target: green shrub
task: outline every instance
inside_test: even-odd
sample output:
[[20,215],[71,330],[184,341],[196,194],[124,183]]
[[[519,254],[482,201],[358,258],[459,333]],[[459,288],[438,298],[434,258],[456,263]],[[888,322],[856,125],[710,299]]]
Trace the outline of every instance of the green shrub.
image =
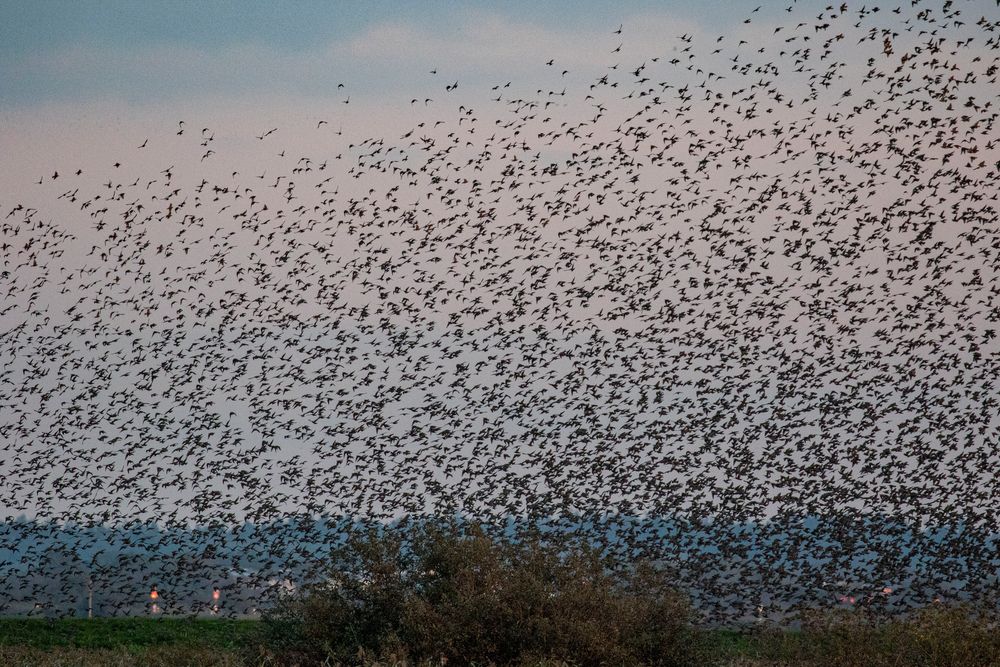
[[1000,631],[994,614],[985,613],[968,606],[933,605],[919,610],[915,615],[896,629],[900,636],[895,641],[901,647],[907,647],[912,664],[945,667],[987,667],[1000,667]]
[[997,629],[996,614],[964,605],[934,604],[917,610],[906,617],[888,619],[862,610],[836,610],[806,614],[803,618],[803,640],[800,644],[799,660],[820,667],[1000,667],[1000,633]]
[[611,570],[596,551],[583,545],[560,549],[535,538],[518,542],[491,538],[478,529],[422,527],[404,541],[397,536],[373,532],[350,541],[333,555],[327,580],[286,599],[265,618],[267,648],[287,663],[309,664],[322,662],[359,663],[376,659],[388,662],[474,664],[511,664],[567,661],[577,665],[693,665],[696,645],[688,600],[673,589],[663,572],[643,562],[626,572]]

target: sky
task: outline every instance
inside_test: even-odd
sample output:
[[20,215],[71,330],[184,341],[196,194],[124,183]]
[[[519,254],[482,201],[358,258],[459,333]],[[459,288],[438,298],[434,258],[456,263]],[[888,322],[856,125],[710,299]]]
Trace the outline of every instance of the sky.
[[6,161],[0,179],[6,190],[24,188],[26,176],[54,156],[119,150],[157,124],[168,125],[195,114],[225,118],[228,128],[256,132],[259,124],[333,116],[356,133],[386,125],[401,127],[411,113],[405,102],[429,89],[439,90],[460,79],[463,92],[483,94],[502,78],[520,74],[523,82],[544,73],[543,62],[558,54],[579,77],[582,67],[597,68],[604,62],[590,46],[597,36],[611,49],[615,46],[613,30],[630,17],[639,29],[651,21],[647,39],[655,41],[676,25],[678,35],[693,21],[719,18],[706,13],[712,4],[682,3],[669,7],[641,3],[625,9],[562,3],[506,3],[496,7],[493,3],[218,3],[50,2],[28,3],[0,3],[0,149],[18,159]]
[[[0,2],[0,515],[122,527],[132,520],[221,525],[271,521],[303,513],[393,518],[417,512],[497,519],[528,515],[587,521],[603,516],[680,517],[729,525],[770,518],[886,516],[918,526],[960,522],[965,549],[1000,527],[1000,326],[1000,132],[1000,12],[994,0],[671,2]],[[837,535],[829,562],[802,564],[804,578],[841,577],[853,536]],[[640,535],[637,547],[669,558],[689,558],[692,544]],[[995,553],[965,560],[967,582],[996,567]],[[902,566],[872,540],[886,582]],[[923,554],[946,574],[954,544]]]
[[[706,42],[727,31],[750,38],[765,27],[743,25],[741,16],[759,5],[726,2],[548,3],[370,2],[325,3],[43,2],[34,3],[0,2],[0,152],[11,157],[0,164],[0,193],[31,194],[30,186],[52,168],[78,169],[83,164],[112,164],[159,129],[166,133],[180,120],[213,128],[221,141],[233,138],[230,149],[254,148],[242,142],[278,125],[287,140],[314,141],[307,133],[322,118],[346,136],[359,137],[405,130],[416,115],[436,120],[465,102],[489,102],[493,86],[510,82],[524,94],[549,86],[585,86],[620,56],[623,61],[676,53],[684,47],[677,37],[695,33]],[[762,24],[779,17],[783,10],[772,4],[753,15]],[[234,161],[261,158],[245,151],[234,155]],[[446,87],[454,82],[462,87],[449,95]],[[613,32],[626,26],[628,40]],[[412,106],[413,98],[432,101]]]
[[[0,210],[4,215],[20,203],[53,228],[73,235],[49,266],[56,283],[13,254],[35,230],[20,229],[4,261],[11,283],[0,322],[11,327],[24,320],[42,332],[74,323],[74,301],[86,303],[91,329],[77,328],[74,336],[29,339],[32,354],[17,349],[7,387],[29,376],[36,355],[52,370],[41,384],[67,403],[83,400],[59,354],[94,369],[98,353],[87,344],[104,337],[120,357],[116,376],[89,408],[111,416],[98,432],[77,426],[96,446],[80,455],[93,474],[94,507],[119,506],[151,489],[130,479],[137,461],[116,460],[109,473],[99,472],[102,447],[149,437],[151,424],[169,424],[168,452],[201,420],[213,463],[233,475],[230,446],[257,444],[261,403],[233,398],[231,370],[238,361],[261,393],[275,392],[323,411],[319,390],[350,391],[391,421],[379,438],[432,452],[424,433],[417,434],[426,408],[438,400],[465,415],[462,427],[440,441],[453,466],[476,457],[480,419],[498,420],[511,439],[529,435],[540,426],[557,440],[571,440],[573,420],[588,417],[594,406],[618,406],[595,419],[606,440],[638,438],[638,451],[591,452],[588,462],[602,473],[580,483],[580,503],[605,492],[619,500],[634,495],[625,481],[633,462],[645,471],[664,463],[643,438],[666,415],[628,407],[660,374],[674,373],[667,389],[675,424],[703,424],[703,401],[726,424],[726,442],[744,445],[763,462],[768,456],[768,419],[781,423],[791,444],[832,439],[835,449],[851,452],[853,438],[876,445],[860,457],[877,461],[882,446],[916,447],[909,429],[947,423],[942,440],[969,436],[978,448],[996,434],[997,420],[983,396],[994,390],[987,361],[977,358],[961,336],[973,336],[989,353],[998,346],[987,333],[995,297],[986,289],[998,269],[991,248],[976,253],[963,245],[968,230],[949,213],[954,192],[933,201],[902,177],[907,168],[933,181],[929,165],[947,150],[905,134],[920,151],[923,167],[905,163],[877,184],[865,179],[867,147],[887,166],[900,158],[874,132],[881,120],[878,103],[858,111],[850,134],[843,132],[839,114],[847,114],[869,84],[861,84],[869,57],[883,57],[880,37],[857,47],[854,17],[820,18],[837,12],[824,3],[138,3],[138,2],[5,2],[0,4]],[[645,104],[631,70],[650,72],[663,118],[648,122],[662,132],[635,181],[649,189],[629,199],[627,186],[607,185],[621,199],[600,210],[629,222],[645,196],[671,208],[664,232],[703,233],[676,255],[649,250],[658,235],[649,230],[580,232],[588,216],[553,217],[551,227],[530,234],[535,250],[559,268],[541,282],[574,323],[593,325],[607,349],[588,339],[587,327],[561,332],[541,311],[549,294],[530,281],[534,254],[503,234],[428,240],[407,246],[411,232],[380,233],[372,208],[360,213],[359,229],[325,231],[315,221],[275,222],[282,235],[315,250],[328,234],[337,250],[306,278],[277,268],[260,284],[263,297],[299,314],[323,316],[323,302],[284,304],[281,290],[292,285],[309,296],[327,293],[324,279],[355,274],[332,302],[349,308],[380,307],[423,279],[436,287],[411,297],[415,311],[385,315],[394,325],[438,331],[471,361],[487,360],[488,352],[468,349],[449,319],[468,303],[459,297],[444,305],[432,295],[479,278],[486,312],[468,321],[480,327],[478,342],[505,350],[528,379],[516,378],[506,397],[510,404],[488,392],[505,378],[505,361],[484,373],[471,399],[448,389],[463,372],[430,335],[413,344],[439,366],[442,377],[401,352],[359,315],[351,334],[359,352],[327,383],[322,367],[307,365],[310,380],[298,387],[296,376],[243,349],[235,330],[224,340],[213,340],[211,320],[187,322],[176,339],[167,323],[205,303],[232,303],[225,289],[242,290],[241,276],[228,273],[243,261],[247,267],[262,253],[257,231],[230,217],[243,202],[207,215],[208,227],[191,243],[170,225],[149,223],[135,238],[128,207],[140,201],[147,212],[193,201],[200,181],[258,189],[273,211],[282,205],[280,177],[313,185],[341,207],[402,180],[386,168],[378,153],[384,141],[416,162],[433,155],[423,136],[443,146],[460,134],[452,159],[472,159],[489,133],[502,134],[507,122],[523,120],[521,140],[536,144],[539,163],[573,164],[578,146],[568,140],[548,142],[546,113],[561,123],[586,122],[597,112],[588,139],[598,153],[649,139],[626,130]],[[851,36],[832,43],[838,65],[821,85],[791,64],[777,29],[813,38],[817,55],[826,27],[809,30],[822,20]],[[729,242],[717,241],[706,231],[726,204],[725,187],[741,182],[743,215],[730,219],[733,235],[764,250],[748,264],[774,283],[740,284]],[[180,401],[169,381],[138,393],[129,387],[141,383],[151,359],[174,356],[192,368],[207,367],[220,386],[205,387],[183,372],[175,378],[185,392],[205,391],[210,405]],[[803,188],[806,221],[828,217],[833,231],[807,235],[779,221],[791,204],[775,201],[765,214],[753,203],[766,183]],[[715,163],[705,190],[677,185],[680,173],[715,159],[697,137],[728,136],[733,130],[747,133],[745,162]],[[186,293],[178,306],[167,282],[151,297],[144,282],[118,287],[114,273],[135,268],[124,257],[120,233],[145,264],[191,283],[202,299]],[[587,395],[561,407],[532,383],[544,377],[562,389],[587,366],[569,352],[592,345],[594,358],[625,388],[588,376]],[[938,284],[907,244],[927,240],[891,215],[942,218],[933,239],[947,250],[947,279]],[[617,297],[668,311],[685,299],[695,299],[688,317],[669,339],[649,327],[639,308],[610,318]],[[399,204],[423,215],[417,236],[453,227],[441,221],[454,204],[437,198],[422,211],[432,187],[422,183],[401,189]],[[339,475],[383,475],[365,501],[391,487],[383,473],[365,465],[343,430],[352,422],[372,429],[372,414],[353,415],[339,424],[319,422],[346,440]],[[305,326],[298,336],[277,326],[259,334],[262,348],[279,357],[285,346],[305,365],[308,347],[297,348],[302,339],[332,346],[329,329]],[[39,399],[37,392],[6,393],[21,400],[14,414],[33,420],[47,436],[60,439],[60,400]],[[759,506],[774,511],[782,486],[795,483],[794,468],[756,466],[735,486],[766,490]],[[895,42],[895,58],[928,37],[911,31],[921,7],[911,6],[895,19],[893,2],[878,19]],[[511,343],[503,325],[482,324],[528,292],[536,307],[521,319],[545,325]],[[677,456],[720,483],[730,469],[699,449],[705,443],[686,428],[679,428]],[[820,257],[849,243],[853,227],[866,231],[879,220],[892,230],[873,230],[842,272],[826,275]],[[111,202],[111,226],[97,228],[66,182],[73,176],[80,192],[128,194]],[[248,473],[263,486],[302,468],[293,446]],[[511,480],[530,479],[531,462],[545,459],[541,444],[510,454],[493,444],[484,459],[517,461]],[[222,235],[235,232],[231,253],[215,282],[184,259],[210,261]],[[830,335],[834,363],[810,365],[811,324],[851,334]],[[802,355],[809,380],[788,382],[801,395],[784,403],[775,398],[786,381],[787,353]],[[989,36],[958,49],[957,61],[984,72],[996,49],[984,45]],[[493,265],[485,277],[475,261],[458,259],[481,243],[516,270],[511,276]],[[39,442],[8,437],[8,446],[24,449],[25,461],[6,461],[20,472],[53,453]],[[755,404],[730,424],[726,381],[736,377]],[[939,327],[953,333],[941,349],[899,347],[908,335],[933,337]],[[497,195],[497,220],[520,222],[524,210],[509,191]],[[374,371],[385,385],[402,387],[387,408],[375,386],[356,387],[355,378]],[[841,393],[844,423],[828,431],[823,428],[824,402]],[[494,149],[481,179],[504,183],[507,152]],[[296,159],[337,165],[331,192]],[[996,17],[995,6],[978,0],[959,3],[971,31],[979,15]],[[557,187],[580,188],[563,174],[535,194],[554,207],[561,194]],[[399,268],[357,277],[358,259],[397,260]],[[963,94],[996,97],[995,75],[963,84]],[[308,414],[284,407],[285,441],[294,444],[297,421],[309,426]],[[894,110],[896,118],[930,121],[945,106]],[[77,502],[52,485],[35,493],[56,508]],[[905,324],[887,334],[870,317],[889,308]],[[905,450],[891,458],[908,474],[928,464]],[[168,468],[175,459],[138,445],[138,459]],[[904,275],[912,259],[923,273],[917,280],[894,279],[878,271],[890,266]],[[180,480],[203,492],[194,464],[175,467]],[[698,357],[714,345],[743,345],[736,356]],[[940,383],[926,388],[907,368],[930,367]],[[768,155],[777,126],[797,137]],[[983,431],[964,431],[956,415],[978,415]],[[127,484],[117,501],[101,486],[103,478]],[[718,86],[730,104],[721,110],[702,88]],[[475,175],[449,162],[463,193]],[[845,194],[823,178],[825,168],[855,189]],[[654,151],[675,140],[669,161],[653,164]],[[812,172],[821,143],[834,165]],[[767,112],[745,113],[751,95],[759,95]],[[740,335],[714,326],[717,307]],[[849,366],[855,350],[872,360],[856,372]],[[809,104],[783,105],[808,93],[811,85],[820,91]],[[496,292],[489,281],[503,275],[515,290]],[[394,449],[390,458],[401,467],[414,450]],[[535,349],[567,354],[536,363]],[[260,314],[246,308],[239,326],[250,326]],[[990,165],[962,169],[982,179]],[[488,468],[466,469],[483,484]],[[853,289],[873,299],[861,304],[852,301]],[[216,366],[204,345],[228,360]],[[143,311],[151,318],[140,325],[129,319]],[[329,474],[315,461],[312,480]],[[981,489],[979,472],[968,476],[973,489]],[[982,156],[995,156],[996,145],[982,145]],[[417,387],[406,387],[406,374],[417,373]],[[52,469],[72,473],[68,458]],[[931,401],[935,410],[928,417],[920,401]],[[170,262],[157,247],[175,248]],[[234,500],[252,484],[235,485]],[[683,67],[697,53],[697,71]],[[215,416],[233,429],[214,429]],[[580,252],[578,260],[564,262],[565,253]],[[950,402],[936,404],[934,396],[947,393]],[[877,61],[890,74],[895,61]],[[539,399],[521,405],[525,391]],[[615,88],[596,83],[611,75]],[[558,342],[541,345],[553,330]],[[879,408],[879,420],[861,416]],[[116,405],[139,406],[120,414]]]
[[[584,86],[614,63],[678,54],[685,46],[677,38],[689,34],[706,47],[722,34],[755,42],[769,37],[768,25],[789,15],[783,3],[709,2],[394,3],[390,2],[215,3],[63,2],[0,2],[0,152],[11,157],[0,164],[0,192],[20,192],[57,162],[115,156],[143,141],[154,127],[169,128],[182,118],[218,128],[219,135],[255,136],[278,123],[290,134],[292,122],[307,126],[324,117],[354,136],[406,128],[415,110],[408,102],[415,97],[434,100],[422,111],[451,111],[464,101],[489,99],[492,86],[509,82],[525,93],[552,85]],[[455,81],[462,87],[449,97],[444,88]],[[742,18],[754,10],[752,25]],[[613,32],[623,26],[625,38]]]
[[[629,3],[551,2],[469,3],[447,2],[407,3],[377,2],[214,3],[60,2],[4,3],[0,11],[2,105],[6,108],[23,108],[49,103],[118,99],[128,104],[161,103],[199,96],[289,93],[315,99],[331,99],[337,94],[333,82],[346,82],[361,95],[385,91],[409,73],[398,66],[413,60],[424,61],[433,55],[468,55],[468,38],[476,34],[489,40],[481,57],[493,57],[492,48],[512,54],[525,48],[535,51],[544,48],[536,36],[572,37],[607,33],[622,21],[651,16],[724,29],[730,27],[743,3]],[[482,61],[478,57],[469,62],[452,59],[436,63],[443,71],[467,71]],[[307,64],[305,72],[280,68],[281,64]],[[495,43],[485,33],[496,30]],[[563,45],[555,41],[553,52]]]

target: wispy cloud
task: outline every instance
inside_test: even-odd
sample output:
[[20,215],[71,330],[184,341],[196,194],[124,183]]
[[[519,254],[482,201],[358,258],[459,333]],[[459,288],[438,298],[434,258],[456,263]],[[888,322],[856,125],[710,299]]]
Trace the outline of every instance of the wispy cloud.
[[372,94],[419,85],[436,85],[436,81],[427,77],[429,69],[437,69],[443,77],[463,75],[468,86],[492,82],[499,76],[546,74],[544,63],[554,58],[559,69],[584,70],[590,75],[631,56],[669,53],[676,35],[700,33],[698,25],[664,14],[625,17],[626,35],[613,35],[611,25],[602,30],[553,28],[497,14],[469,11],[452,27],[434,27],[398,20],[375,23],[348,38],[332,40],[294,51],[263,43],[245,42],[198,46],[162,43],[146,46],[131,44],[76,44],[40,51],[0,65],[0,74],[7,82],[7,92],[0,105],[21,106],[56,100],[90,100],[113,96],[139,103],[213,94],[276,94],[309,97],[336,97],[341,82],[358,94]]

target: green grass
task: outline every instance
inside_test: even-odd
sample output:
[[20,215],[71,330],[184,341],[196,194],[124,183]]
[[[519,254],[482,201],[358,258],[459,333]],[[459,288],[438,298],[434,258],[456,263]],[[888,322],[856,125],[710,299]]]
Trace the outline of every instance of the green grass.
[[74,618],[54,619],[0,618],[0,646],[19,646],[46,649],[61,647],[113,649],[120,648],[132,649],[147,647],[176,646],[207,647],[222,649],[242,648],[253,644],[260,623],[254,620],[229,619],[175,618],[161,617],[157,618],[102,618],[88,619]]
[[[224,661],[241,649],[254,648],[261,622],[255,620],[187,618],[137,618],[54,619],[0,618],[0,656],[9,662],[15,656],[39,656],[46,652],[59,662],[57,656],[81,658],[85,656],[123,659],[127,656],[137,659],[163,654],[162,649],[193,649],[201,656],[200,649],[213,649],[220,652],[217,657]],[[784,644],[798,642],[798,633],[788,632],[763,637],[732,630],[711,630],[704,633],[703,638],[706,651],[717,665],[740,659],[780,659],[789,657],[790,652],[783,649]],[[88,649],[82,653],[71,649]],[[112,660],[107,664],[119,664]]]
[[755,664],[759,660],[762,664],[785,663],[793,664],[796,659],[807,647],[807,641],[802,632],[795,630],[776,630],[759,632],[722,629],[704,631],[702,635],[706,654],[711,659],[723,664],[738,660],[749,661],[741,664]]
[[[279,667],[279,663],[266,658],[259,645],[261,622],[252,619],[156,618],[39,619],[0,618],[0,664],[4,667],[36,666],[45,667],[182,667],[188,665],[210,667]],[[881,632],[857,637],[829,635],[811,636],[804,632],[773,629],[754,632],[718,629],[699,632],[699,667],[787,667],[845,665],[855,667],[874,664],[871,657],[880,657],[876,664],[964,667],[1000,666],[996,659],[939,659],[901,660],[888,655],[891,647],[882,645],[887,637]],[[877,655],[847,655],[859,641],[867,643]]]
[[171,646],[113,649],[93,648],[55,647],[46,649],[23,646],[0,646],[0,664],[4,667],[279,667],[266,661],[249,659],[242,656],[234,649],[216,649],[194,646]]

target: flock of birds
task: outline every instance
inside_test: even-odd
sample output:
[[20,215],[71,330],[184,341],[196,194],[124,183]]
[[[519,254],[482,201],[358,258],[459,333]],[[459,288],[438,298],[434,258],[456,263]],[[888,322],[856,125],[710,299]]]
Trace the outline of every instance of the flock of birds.
[[[609,27],[608,68],[575,89],[555,53],[542,68],[554,85],[520,93],[516,82],[498,83],[481,105],[456,80],[410,102],[436,116],[388,136],[351,136],[332,112],[311,131],[341,143],[330,153],[296,154],[281,145],[282,127],[265,127],[254,139],[269,155],[265,165],[225,167],[220,129],[184,122],[134,148],[147,153],[170,141],[190,158],[154,173],[130,172],[125,154],[89,185],[92,167],[59,166],[39,180],[72,215],[58,218],[24,203],[0,201],[0,507],[62,522],[127,526],[143,520],[218,526],[324,514],[388,521],[407,515],[459,515],[492,524],[524,516],[603,536],[620,517],[680,517],[694,528],[668,534],[617,527],[612,541],[626,554],[686,563],[683,580],[733,598],[749,571],[711,571],[689,556],[707,545],[745,554],[773,589],[768,609],[781,609],[798,588],[852,575],[855,536],[845,530],[806,540],[798,518],[879,515],[910,527],[951,526],[948,537],[911,551],[926,586],[950,595],[996,593],[997,546],[1000,456],[1000,281],[998,88],[1000,20],[991,3],[909,0],[898,7],[845,3],[804,10],[795,1],[763,38],[665,36],[662,51],[630,58],[628,26]],[[867,545],[883,556],[874,587],[893,583],[905,568],[892,538]],[[770,518],[781,526],[779,546],[743,536],[734,526]],[[290,532],[273,558],[278,570],[302,557]],[[742,30],[765,21],[751,12]]]

